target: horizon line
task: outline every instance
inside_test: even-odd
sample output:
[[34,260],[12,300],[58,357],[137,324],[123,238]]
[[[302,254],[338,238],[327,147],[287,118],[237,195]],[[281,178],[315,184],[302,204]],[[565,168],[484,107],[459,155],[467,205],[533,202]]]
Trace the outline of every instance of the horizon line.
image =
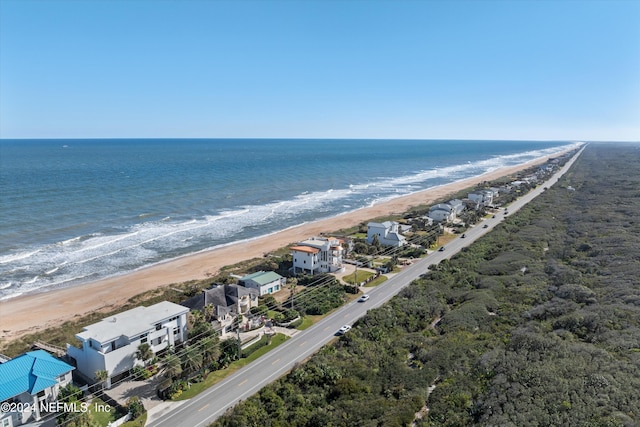
[[597,140],[575,139],[522,139],[500,138],[493,139],[487,138],[472,139],[466,138],[372,138],[360,137],[354,138],[332,137],[327,138],[319,137],[55,137],[51,138],[43,137],[18,137],[8,138],[0,137],[0,141],[17,140],[50,140],[54,141],[61,140],[357,140],[404,141],[491,141],[534,142],[558,142],[581,143],[592,142],[619,142],[640,143],[640,140]]

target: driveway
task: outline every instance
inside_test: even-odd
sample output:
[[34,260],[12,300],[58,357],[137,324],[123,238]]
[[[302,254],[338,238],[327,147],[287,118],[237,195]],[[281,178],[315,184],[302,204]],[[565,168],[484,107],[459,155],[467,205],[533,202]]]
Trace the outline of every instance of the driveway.
[[125,381],[110,389],[105,391],[106,394],[123,406],[125,406],[129,398],[136,396],[140,398],[145,408],[148,410],[164,402],[157,396],[156,391],[159,383],[163,381],[164,377],[160,374],[146,381]]

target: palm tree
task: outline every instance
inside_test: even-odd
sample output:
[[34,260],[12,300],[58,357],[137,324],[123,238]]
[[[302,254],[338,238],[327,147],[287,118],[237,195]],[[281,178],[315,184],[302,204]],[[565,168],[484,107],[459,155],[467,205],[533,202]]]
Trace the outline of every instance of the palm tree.
[[180,359],[177,355],[173,354],[168,354],[163,358],[164,368],[164,374],[166,378],[173,379],[179,377],[182,373],[182,368]]
[[105,390],[104,389],[104,383],[108,380],[109,376],[109,374],[107,370],[97,370],[94,375],[96,382],[99,382],[101,385],[101,391]]
[[212,304],[208,304],[203,308],[203,312],[204,318],[206,321],[210,321],[213,317],[214,311],[214,305]]
[[184,365],[185,369],[191,373],[195,372],[201,369],[203,365],[203,355],[201,350],[196,347],[192,346],[192,347],[187,348],[184,354]]
[[154,352],[153,351],[148,343],[143,343],[138,346],[136,353],[136,358],[141,361],[146,365],[147,361],[153,357],[154,356]]
[[219,358],[220,354],[219,341],[217,337],[205,337],[199,343],[202,349],[203,365],[208,365],[215,361]]
[[202,312],[203,311],[194,310],[190,310],[187,316],[187,323],[188,329],[192,329],[196,324],[200,323],[204,320],[204,316]]

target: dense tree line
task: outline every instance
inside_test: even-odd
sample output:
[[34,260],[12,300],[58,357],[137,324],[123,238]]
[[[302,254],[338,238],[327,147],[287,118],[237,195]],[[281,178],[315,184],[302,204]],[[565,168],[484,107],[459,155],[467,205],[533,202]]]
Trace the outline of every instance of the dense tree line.
[[[556,185],[452,260],[442,262],[384,306],[370,311],[349,333],[280,380],[268,386],[218,420],[216,426],[264,425],[295,426],[403,426],[415,421],[418,426],[498,425],[503,426],[630,426],[640,424],[640,214],[640,150],[637,145],[590,144],[574,166]],[[414,415],[423,408],[421,419]]]

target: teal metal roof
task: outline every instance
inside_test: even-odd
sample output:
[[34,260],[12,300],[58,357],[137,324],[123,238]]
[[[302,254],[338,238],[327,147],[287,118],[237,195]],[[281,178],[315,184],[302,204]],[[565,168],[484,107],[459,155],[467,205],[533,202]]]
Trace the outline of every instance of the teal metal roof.
[[252,280],[260,285],[264,285],[272,282],[278,280],[282,279],[282,276],[272,271],[268,272],[261,271],[259,272],[253,273],[245,276],[240,279],[241,281]]
[[0,402],[25,392],[33,395],[43,390],[56,384],[58,377],[69,372],[76,368],[59,360],[52,356],[44,350],[37,350],[26,353],[0,365]]

